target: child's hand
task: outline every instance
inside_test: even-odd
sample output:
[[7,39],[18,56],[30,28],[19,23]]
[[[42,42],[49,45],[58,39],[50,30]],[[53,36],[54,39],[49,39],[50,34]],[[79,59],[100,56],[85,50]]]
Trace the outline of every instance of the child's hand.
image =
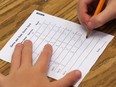
[[89,29],[94,29],[99,27],[103,25],[109,21],[116,18],[116,9],[115,11],[116,5],[116,0],[106,0],[106,4],[105,2],[106,6],[105,9],[96,16],[90,16],[88,13],[88,11],[90,11],[94,8],[96,4],[99,0],[79,0],[78,5],[78,16],[81,23],[83,25]]
[[28,40],[23,43],[25,44],[17,44],[17,47],[16,45],[15,50],[12,57],[11,68],[10,72],[8,76],[2,76],[4,75],[0,74],[0,87],[68,87],[75,84],[75,82],[79,80],[81,76],[81,73],[77,70],[74,71],[70,73],[63,78],[57,81],[51,82],[48,80],[47,75],[48,66],[50,59],[52,55],[52,49],[51,45],[47,44],[44,48],[43,51],[40,56],[36,63],[33,66],[32,63],[32,43]]

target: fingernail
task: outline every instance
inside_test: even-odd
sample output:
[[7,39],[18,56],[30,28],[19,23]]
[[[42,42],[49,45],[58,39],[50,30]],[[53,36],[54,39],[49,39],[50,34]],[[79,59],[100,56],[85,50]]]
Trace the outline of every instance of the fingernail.
[[24,44],[21,43],[18,43],[16,46],[20,47]]
[[95,29],[94,25],[90,22],[88,22],[88,25],[91,30]]
[[81,72],[78,70],[75,71],[77,77],[78,77],[79,80],[81,77]]
[[28,40],[25,40],[24,43],[30,43],[32,41]]

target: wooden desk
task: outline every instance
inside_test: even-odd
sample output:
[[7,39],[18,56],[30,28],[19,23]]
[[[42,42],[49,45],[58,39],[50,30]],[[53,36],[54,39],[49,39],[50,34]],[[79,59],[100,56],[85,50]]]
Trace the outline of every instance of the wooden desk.
[[[0,50],[5,44],[18,29],[29,16],[35,9],[45,12],[49,14],[63,18],[74,22],[78,22],[77,15],[76,6],[77,8],[77,1],[79,0],[49,0],[49,2],[44,2],[44,0],[0,0]],[[84,79],[80,85],[80,87],[116,87],[116,20],[115,20],[113,21],[112,21],[107,24],[99,29],[100,31],[108,33],[114,35],[115,37],[112,41],[108,46],[104,52],[100,57],[96,63],[85,78]],[[0,60],[0,72],[6,75],[8,74],[10,66],[10,64]]]

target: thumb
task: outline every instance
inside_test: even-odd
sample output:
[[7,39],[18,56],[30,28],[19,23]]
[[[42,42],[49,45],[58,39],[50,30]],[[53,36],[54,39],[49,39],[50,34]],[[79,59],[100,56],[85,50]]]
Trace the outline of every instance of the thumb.
[[73,71],[69,73],[63,78],[58,81],[57,80],[55,85],[57,85],[57,87],[68,87],[74,85],[81,77],[81,72],[77,70]]
[[5,76],[0,73],[0,87],[4,87],[2,85],[3,80]]
[[102,12],[97,15],[94,16],[90,18],[89,22],[87,23],[87,27],[92,30],[93,29],[97,28],[103,25],[109,21],[115,18],[115,14],[113,10],[112,12],[112,9],[107,7],[108,8],[105,8]]
[[5,76],[0,73],[0,83],[4,77]]

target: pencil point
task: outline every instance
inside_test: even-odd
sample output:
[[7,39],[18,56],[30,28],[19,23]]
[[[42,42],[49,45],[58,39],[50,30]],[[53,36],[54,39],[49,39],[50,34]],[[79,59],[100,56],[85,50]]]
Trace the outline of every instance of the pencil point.
[[86,37],[86,39],[91,35],[92,31],[88,29]]
[[86,35],[86,40],[88,37],[88,35]]

